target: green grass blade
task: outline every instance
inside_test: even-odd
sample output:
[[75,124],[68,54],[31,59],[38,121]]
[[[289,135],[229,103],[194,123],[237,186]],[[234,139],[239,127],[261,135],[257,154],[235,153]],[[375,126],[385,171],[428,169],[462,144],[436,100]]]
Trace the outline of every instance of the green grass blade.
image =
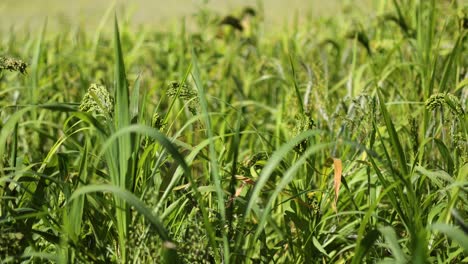
[[[114,89],[115,94],[114,119],[116,129],[121,129],[130,125],[129,94],[128,87],[122,50],[117,16],[115,16],[114,25],[114,50],[115,54],[114,71],[115,76],[114,79],[115,84]],[[130,134],[118,138],[116,145],[106,154],[108,164],[115,164],[110,166],[110,173],[115,185],[125,189],[129,187],[129,182],[133,182],[132,177],[128,171],[131,155],[132,157],[131,141]],[[120,249],[122,253],[122,262],[126,263],[126,240],[128,228],[128,211],[125,203],[122,202],[118,196],[116,196],[116,214],[120,245]],[[118,163],[114,163],[117,157]]]
[[115,10],[115,6],[116,2],[114,1],[113,1],[104,14],[101,19],[95,33],[94,34],[92,45],[92,53],[96,59],[98,55],[97,52],[98,47],[100,38],[101,38],[101,34],[107,21],[109,18],[113,10]]
[[130,117],[131,123],[137,123],[137,119],[139,116],[140,106],[139,108],[140,89],[141,79],[141,75],[138,75],[137,79],[135,81],[133,88],[132,95],[130,99]]
[[[15,128],[20,120],[21,120],[26,113],[30,111],[33,111],[35,107],[26,107],[17,111],[9,117],[9,118],[3,125],[1,130],[0,131],[0,157],[3,157],[5,153],[7,144],[7,140],[11,133],[14,132]],[[3,169],[4,163],[0,161],[0,175],[4,175],[4,167]]]
[[[403,175],[403,177],[407,177],[409,172],[408,167],[406,156],[404,152],[397,133],[393,123],[388,112],[383,96],[380,90],[378,90],[378,95],[381,112],[389,135],[391,144],[395,152],[396,159],[398,160],[399,166]],[[407,184],[406,179],[404,184]]]
[[[201,78],[200,71],[198,65],[197,59],[194,51],[192,51],[192,76],[198,89],[198,93],[202,110],[203,117],[204,116],[208,139],[210,140],[209,149],[209,154],[211,169],[211,175],[216,189],[218,208],[219,213],[221,217],[221,225],[224,226],[226,225],[226,216],[225,203],[224,192],[223,188],[221,184],[221,176],[219,172],[219,168],[217,154],[215,149],[215,145],[213,139],[213,134],[211,122],[209,115],[208,103],[207,103],[205,90]],[[229,255],[230,257],[229,248],[229,244],[226,231],[223,227],[221,230],[223,242],[223,253],[226,263],[229,263]]]
[[304,109],[304,104],[302,100],[302,97],[300,93],[299,86],[298,88],[296,73],[293,60],[291,54],[289,54],[289,60],[292,72],[293,82],[294,89],[296,94],[296,98],[298,102],[299,106],[300,113],[304,113],[306,109]]
[[[393,192],[393,189],[398,187],[398,182],[393,183],[393,184],[386,186],[385,190],[381,193],[369,208],[359,224],[358,237],[356,242],[355,255],[352,260],[352,264],[362,263],[362,260],[369,247],[372,246],[375,241],[370,241],[368,236],[366,241],[366,237],[370,234],[364,236],[366,229],[371,217],[375,214],[377,207],[382,199]],[[370,233],[371,237],[375,236],[375,233]]]
[[399,263],[404,264],[402,263],[407,263],[408,259],[408,258],[403,252],[399,244],[395,231],[392,227],[386,226],[387,227],[383,227],[379,228],[379,230],[385,239],[388,245],[388,246],[392,252],[393,256],[395,259],[395,263]]
[[436,223],[431,226],[432,231],[437,231],[442,233],[458,244],[463,248],[465,252],[468,252],[468,235],[461,230],[460,228],[452,226],[447,224],[441,223]]

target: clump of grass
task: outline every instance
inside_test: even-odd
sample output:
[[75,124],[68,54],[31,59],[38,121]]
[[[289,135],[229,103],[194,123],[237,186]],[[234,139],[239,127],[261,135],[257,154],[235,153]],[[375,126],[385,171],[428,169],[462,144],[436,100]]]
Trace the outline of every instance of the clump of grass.
[[448,108],[451,113],[456,117],[463,117],[465,113],[465,110],[464,110],[460,101],[459,98],[449,93],[439,93],[437,94],[431,95],[431,97],[430,98],[426,100],[425,104],[427,109],[433,111],[439,109]]

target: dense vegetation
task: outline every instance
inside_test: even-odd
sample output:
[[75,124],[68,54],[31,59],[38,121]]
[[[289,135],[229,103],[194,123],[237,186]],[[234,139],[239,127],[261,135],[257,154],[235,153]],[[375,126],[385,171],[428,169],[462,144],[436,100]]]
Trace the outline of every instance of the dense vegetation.
[[65,28],[59,33],[48,33],[45,26],[37,37],[13,32],[1,36],[0,63],[0,258],[3,263],[85,262],[92,263],[363,263],[458,263],[468,261],[467,208],[468,145],[467,108],[467,7],[454,1],[396,1],[383,1],[373,17],[358,17],[351,7],[331,18],[297,20],[292,27],[265,34],[262,18],[263,6],[243,10],[244,18],[221,17],[207,8],[200,11],[188,28],[185,21],[175,30],[163,33],[147,28],[136,29],[115,20],[114,35],[106,33],[110,10],[94,32],[84,32],[77,28]]

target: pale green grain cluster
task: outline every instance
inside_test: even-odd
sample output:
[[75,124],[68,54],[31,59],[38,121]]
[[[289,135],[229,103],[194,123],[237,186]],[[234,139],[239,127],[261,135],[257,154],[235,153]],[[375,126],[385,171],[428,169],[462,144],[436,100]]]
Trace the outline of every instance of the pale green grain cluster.
[[[297,135],[305,131],[310,130],[314,128],[315,124],[314,120],[308,115],[306,114],[298,114],[296,117],[296,125],[293,130],[293,135]],[[301,142],[295,147],[296,152],[301,153],[303,153],[307,148],[310,139],[306,139]]]
[[199,102],[198,95],[197,91],[189,87],[187,83],[171,82],[168,87],[167,94],[171,97],[177,97],[181,99],[186,103],[188,103],[188,108],[190,112],[194,115],[196,115],[199,111],[198,112],[199,106]]
[[163,130],[166,126],[167,123],[165,122],[163,117],[158,113],[154,113],[156,114],[153,114],[152,119],[151,126],[158,129],[159,130]]
[[114,100],[111,96],[108,91],[103,85],[97,84],[91,84],[83,98],[79,107],[79,111],[91,113],[97,116],[101,116],[107,118],[111,116],[114,110]]

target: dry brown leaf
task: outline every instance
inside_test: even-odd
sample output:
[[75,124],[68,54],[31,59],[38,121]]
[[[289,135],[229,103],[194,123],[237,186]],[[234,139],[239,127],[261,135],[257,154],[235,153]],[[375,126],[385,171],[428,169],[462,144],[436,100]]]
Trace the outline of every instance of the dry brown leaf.
[[342,163],[341,159],[333,158],[334,176],[334,183],[335,197],[333,205],[333,206],[336,212],[337,210],[337,204],[341,182],[342,172]]
[[245,184],[243,182],[240,187],[236,189],[236,191],[234,195],[234,197],[239,197],[241,193],[244,188]]

